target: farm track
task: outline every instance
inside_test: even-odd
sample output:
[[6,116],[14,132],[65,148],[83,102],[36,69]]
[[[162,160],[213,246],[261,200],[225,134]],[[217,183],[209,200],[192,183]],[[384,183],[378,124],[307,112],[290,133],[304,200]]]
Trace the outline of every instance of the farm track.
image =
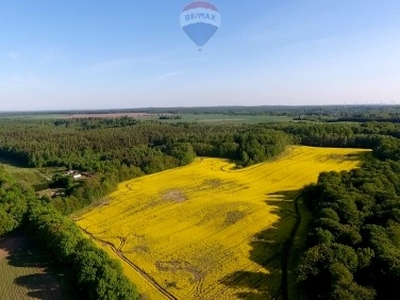
[[122,260],[126,263],[137,272],[149,283],[155,288],[163,295],[168,299],[174,300],[178,300],[179,299],[165,289],[153,278],[138,266],[131,261],[125,256],[123,254],[120,250],[123,246],[126,243],[121,243],[121,244],[118,249],[111,243],[98,238],[93,234],[92,234],[86,230],[84,228],[80,227],[83,232],[89,236],[94,240],[100,243],[105,244]]
[[296,221],[291,232],[290,236],[287,241],[283,251],[282,264],[282,273],[281,292],[282,300],[289,300],[288,293],[288,267],[290,254],[294,239],[299,228],[302,220],[301,216],[298,202],[298,198],[297,197],[294,201],[296,216]]

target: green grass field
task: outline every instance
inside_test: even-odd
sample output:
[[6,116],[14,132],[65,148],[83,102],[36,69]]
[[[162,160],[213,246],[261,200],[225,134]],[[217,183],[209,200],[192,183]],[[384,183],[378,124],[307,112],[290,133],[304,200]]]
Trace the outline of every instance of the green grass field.
[[4,168],[7,173],[8,173],[20,181],[30,183],[33,185],[45,182],[50,179],[49,174],[40,170],[36,168],[28,168],[21,165],[17,162],[7,159],[3,157],[0,157],[0,166]]
[[62,172],[66,169],[64,168],[53,168],[55,167],[47,168],[31,168],[25,167],[19,164],[15,161],[10,160],[0,156],[0,167],[4,169],[6,172],[12,176],[23,186],[35,188],[36,186],[50,182],[54,174]]

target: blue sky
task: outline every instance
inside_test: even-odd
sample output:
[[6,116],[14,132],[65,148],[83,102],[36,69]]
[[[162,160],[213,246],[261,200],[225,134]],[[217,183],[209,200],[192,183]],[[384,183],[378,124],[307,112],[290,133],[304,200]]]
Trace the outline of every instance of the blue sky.
[[218,31],[200,52],[179,26],[179,16],[182,9],[189,1],[133,0],[106,1],[102,0],[71,0],[65,1],[43,0],[1,0],[0,12],[0,111],[17,110],[90,109],[184,106],[236,105],[268,105],[400,103],[400,0],[253,0],[245,1],[219,0],[211,1],[221,12],[222,23]]

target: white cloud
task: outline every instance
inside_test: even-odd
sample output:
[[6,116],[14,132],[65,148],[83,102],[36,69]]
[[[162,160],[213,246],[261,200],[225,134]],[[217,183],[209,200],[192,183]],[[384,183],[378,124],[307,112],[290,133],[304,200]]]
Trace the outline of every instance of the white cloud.
[[180,71],[174,71],[165,73],[158,76],[156,78],[157,82],[159,80],[167,79],[166,78],[174,77],[180,75],[184,73],[181,69]]

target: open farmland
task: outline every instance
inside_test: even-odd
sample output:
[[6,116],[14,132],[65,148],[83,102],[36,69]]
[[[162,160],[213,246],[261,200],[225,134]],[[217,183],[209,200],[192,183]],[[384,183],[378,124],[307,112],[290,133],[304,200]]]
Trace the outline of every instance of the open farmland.
[[276,159],[244,169],[234,169],[235,165],[227,160],[212,158],[199,158],[190,165],[128,181],[119,185],[119,189],[108,197],[108,201],[77,218],[78,225],[109,252],[121,259],[127,274],[137,284],[140,291],[150,299],[233,299],[249,295],[254,298],[265,299],[273,295],[279,287],[280,267],[278,241],[282,232],[287,239],[294,222],[286,223],[279,222],[286,217],[282,210],[288,210],[287,218],[293,219],[293,212],[288,207],[292,203],[278,193],[298,189],[307,184],[316,181],[320,172],[331,170],[347,170],[358,166],[360,155],[367,151],[358,149],[340,149],[293,146]]
[[67,285],[67,281],[64,273],[52,268],[53,258],[34,245],[34,241],[23,233],[14,233],[0,238],[0,299],[14,300],[35,299],[51,300],[54,299],[76,299],[76,295],[74,295]]

